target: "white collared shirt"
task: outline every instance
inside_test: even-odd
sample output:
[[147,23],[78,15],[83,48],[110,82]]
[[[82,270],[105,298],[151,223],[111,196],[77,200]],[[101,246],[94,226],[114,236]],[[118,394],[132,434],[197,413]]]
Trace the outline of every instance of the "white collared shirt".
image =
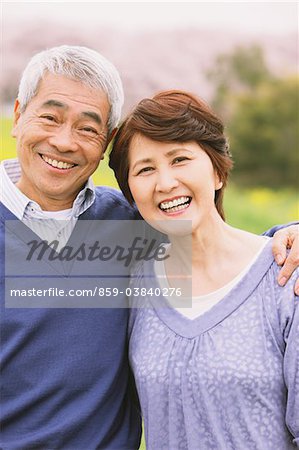
[[72,208],[61,211],[43,211],[37,202],[31,200],[15,186],[21,175],[21,169],[18,159],[10,159],[2,162],[0,166],[0,180],[1,184],[0,195],[0,200],[17,218],[23,222],[34,232],[40,237],[50,243],[54,240],[59,241],[58,250],[66,244],[73,230],[79,216],[91,206],[95,199],[95,187],[91,179],[88,180],[84,188],[78,194],[73,204]]

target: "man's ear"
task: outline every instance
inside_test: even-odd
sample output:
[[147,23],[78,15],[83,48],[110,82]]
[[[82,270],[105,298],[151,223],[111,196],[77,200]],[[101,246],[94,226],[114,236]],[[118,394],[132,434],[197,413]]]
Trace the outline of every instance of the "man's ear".
[[13,125],[11,133],[12,137],[16,138],[17,128],[18,121],[19,119],[21,114],[20,109],[20,104],[18,100],[16,98],[14,106],[14,112]]

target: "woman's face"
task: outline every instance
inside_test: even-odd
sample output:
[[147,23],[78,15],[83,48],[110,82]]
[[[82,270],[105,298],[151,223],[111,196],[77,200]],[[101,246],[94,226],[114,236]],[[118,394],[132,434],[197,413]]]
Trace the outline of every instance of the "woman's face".
[[212,215],[218,214],[214,202],[215,190],[220,189],[222,185],[215,172],[211,161],[206,152],[194,141],[184,143],[174,142],[167,143],[152,140],[140,134],[136,134],[132,139],[129,149],[129,172],[128,181],[131,192],[137,206],[143,218],[161,231],[169,233],[169,230],[163,230],[163,225],[155,226],[154,221],[165,221],[192,221],[192,233],[203,223],[209,220]]

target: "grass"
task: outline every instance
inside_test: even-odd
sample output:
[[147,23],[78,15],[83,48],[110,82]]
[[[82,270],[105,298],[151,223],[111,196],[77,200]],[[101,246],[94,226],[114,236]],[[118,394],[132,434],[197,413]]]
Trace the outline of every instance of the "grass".
[[276,191],[264,188],[241,189],[231,184],[225,195],[224,204],[224,208],[226,212],[226,219],[228,223],[238,228],[244,229],[259,234],[277,224],[282,224],[298,220],[299,212],[299,206],[298,195],[295,191],[284,189]]

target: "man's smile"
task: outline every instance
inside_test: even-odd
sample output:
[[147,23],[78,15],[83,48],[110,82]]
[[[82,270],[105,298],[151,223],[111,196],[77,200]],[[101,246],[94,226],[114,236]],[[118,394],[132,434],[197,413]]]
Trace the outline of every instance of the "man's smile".
[[76,164],[71,164],[64,161],[53,159],[50,158],[42,154],[40,154],[41,158],[49,165],[55,168],[62,169],[68,169],[72,168],[76,166]]

